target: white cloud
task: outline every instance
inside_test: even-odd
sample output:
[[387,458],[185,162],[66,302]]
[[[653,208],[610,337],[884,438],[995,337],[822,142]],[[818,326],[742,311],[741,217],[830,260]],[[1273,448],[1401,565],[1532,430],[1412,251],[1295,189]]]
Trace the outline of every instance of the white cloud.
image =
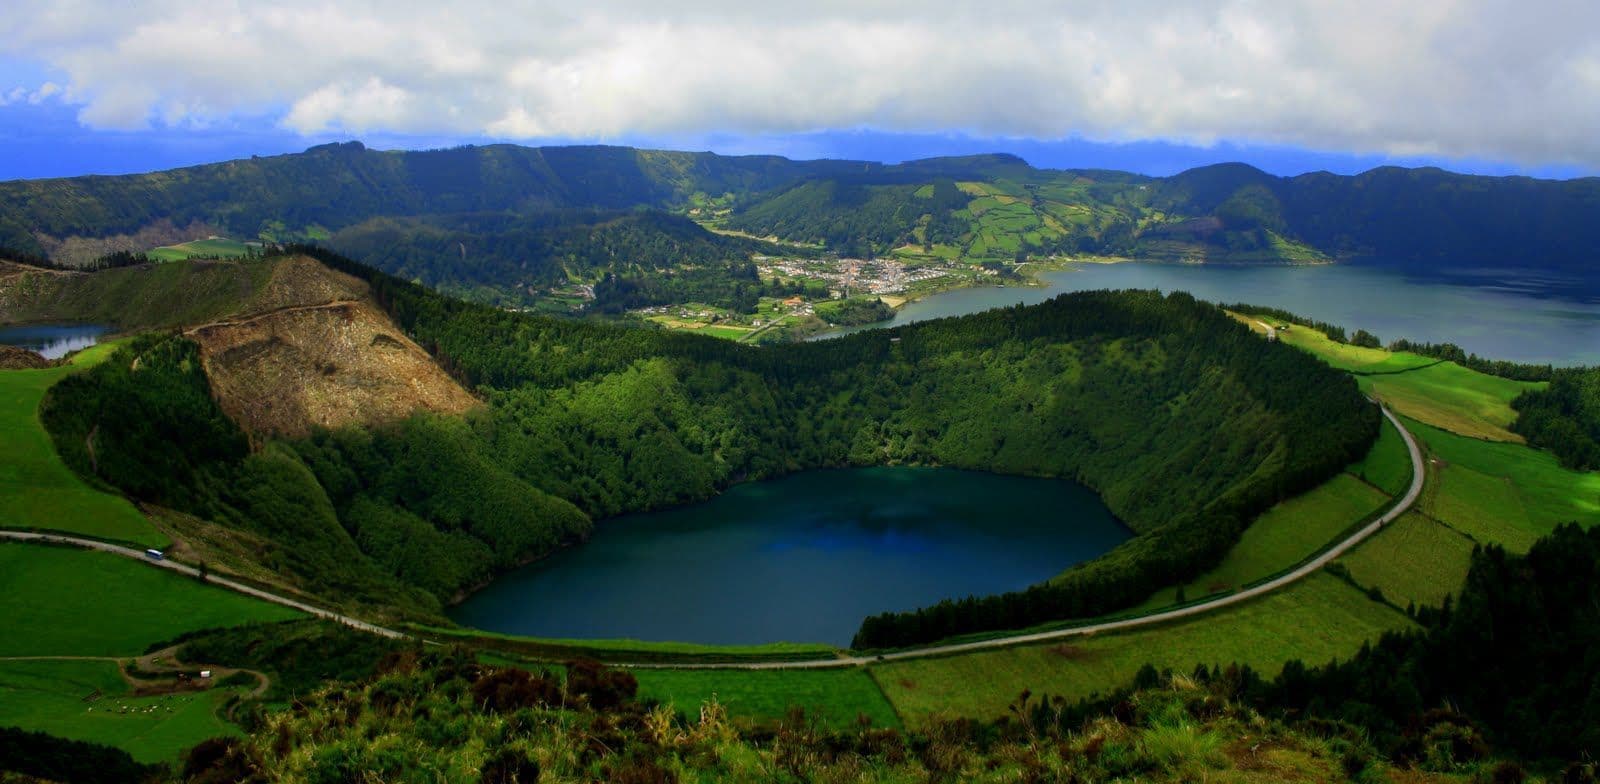
[[772,7],[693,0],[667,10],[644,0],[593,0],[583,3],[282,0],[274,3],[161,0],[137,4],[68,0],[14,0],[0,15],[0,35],[13,55],[67,75],[66,96],[81,103],[80,121],[95,127],[192,126],[241,117],[263,118],[304,134],[332,131],[588,138],[721,132],[760,134],[865,127],[894,131],[956,130],[984,135],[1274,143],[1353,152],[1420,153],[1546,163],[1600,164],[1600,5],[1589,0],[1288,1],[1213,0],[1122,3],[922,0],[863,3],[838,0]]

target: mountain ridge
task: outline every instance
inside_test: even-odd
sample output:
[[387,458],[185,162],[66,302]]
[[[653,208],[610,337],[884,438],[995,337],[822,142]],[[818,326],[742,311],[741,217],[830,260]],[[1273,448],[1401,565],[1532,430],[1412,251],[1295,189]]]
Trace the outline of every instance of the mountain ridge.
[[[736,156],[604,146],[525,147],[506,143],[423,151],[381,151],[346,141],[283,155],[229,161],[144,174],[0,182],[0,247],[81,267],[103,252],[147,250],[151,242],[194,239],[214,232],[263,241],[327,240],[333,233],[374,219],[476,214],[531,216],[555,210],[660,211],[682,214],[703,223],[787,241],[817,243],[845,255],[880,255],[919,246],[928,258],[1007,261],[1062,255],[1090,254],[1200,262],[1275,263],[1367,259],[1437,271],[1483,264],[1579,275],[1599,289],[1600,234],[1589,229],[1600,212],[1600,177],[1564,180],[1455,174],[1436,168],[1379,167],[1354,176],[1312,172],[1283,178],[1242,163],[1213,164],[1163,178],[1090,169],[1040,169],[1009,153],[933,158],[894,164],[847,160],[795,160],[769,155]],[[391,269],[380,256],[362,259]],[[728,248],[728,261],[746,251]]]

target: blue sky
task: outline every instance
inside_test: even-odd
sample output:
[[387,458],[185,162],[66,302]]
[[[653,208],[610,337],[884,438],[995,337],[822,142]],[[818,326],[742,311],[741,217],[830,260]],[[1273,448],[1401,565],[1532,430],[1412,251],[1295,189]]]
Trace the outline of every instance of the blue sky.
[[408,0],[279,0],[275,2],[13,0],[0,19],[0,179],[128,172],[300,150],[323,141],[357,139],[377,148],[422,148],[502,141],[530,144],[598,142],[676,149],[886,160],[997,151],[1016,153],[1038,166],[1115,168],[1159,175],[1213,162],[1241,160],[1280,175],[1322,170],[1348,173],[1388,164],[1560,178],[1600,174],[1600,4],[1562,0],[1454,0],[1432,3],[1205,0],[1128,3],[992,1],[979,5],[951,0],[762,4],[595,0],[576,6],[529,0],[466,0],[446,5]]

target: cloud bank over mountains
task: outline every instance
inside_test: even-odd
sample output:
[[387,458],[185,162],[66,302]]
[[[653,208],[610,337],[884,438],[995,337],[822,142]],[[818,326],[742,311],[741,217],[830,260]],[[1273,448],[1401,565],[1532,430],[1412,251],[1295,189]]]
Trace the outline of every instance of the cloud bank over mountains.
[[1600,165],[1600,3],[1475,0],[1300,2],[955,2],[681,3],[605,0],[581,3],[286,0],[270,3],[157,0],[135,4],[76,0],[14,0],[0,15],[1,58],[49,74],[48,83],[0,84],[0,101],[67,101],[90,129],[202,128],[231,123],[265,123],[307,135],[389,133],[527,139],[723,133],[758,135],[856,128],[1039,138],[1154,139],[1203,144],[1219,140],[1365,153],[1499,159],[1527,164]]

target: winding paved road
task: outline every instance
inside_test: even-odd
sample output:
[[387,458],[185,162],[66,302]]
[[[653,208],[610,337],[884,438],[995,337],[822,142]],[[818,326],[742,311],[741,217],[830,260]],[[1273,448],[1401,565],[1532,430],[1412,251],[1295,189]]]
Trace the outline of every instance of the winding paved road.
[[[1401,499],[1368,525],[1297,568],[1271,580],[1221,597],[1179,608],[1131,618],[1041,632],[1007,636],[964,643],[931,646],[872,655],[789,661],[701,663],[635,663],[615,662],[613,666],[643,669],[740,669],[749,670],[838,668],[999,648],[1144,627],[1195,616],[1254,599],[1310,576],[1371,536],[1409,510],[1419,497],[1426,477],[1420,450],[1412,436],[1386,407],[1380,410],[1402,436],[1410,457],[1413,473],[1411,484]],[[403,638],[412,636],[215,575],[208,575],[207,582],[244,594],[299,610],[361,630],[391,638]],[[113,553],[193,577],[200,575],[196,568],[168,560],[157,561],[147,558],[142,550],[63,534],[0,530],[0,539],[65,544]]]

